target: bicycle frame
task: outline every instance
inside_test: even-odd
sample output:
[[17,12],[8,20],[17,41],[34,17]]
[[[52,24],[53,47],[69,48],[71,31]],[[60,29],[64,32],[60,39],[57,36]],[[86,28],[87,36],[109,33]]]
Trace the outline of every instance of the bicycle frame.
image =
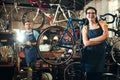
[[[81,33],[82,28],[83,26],[82,25],[84,24],[84,20],[80,19],[77,19],[69,18],[69,20],[66,27],[64,33],[63,31],[63,36],[61,38],[59,44],[60,42],[59,47],[63,41],[63,39],[67,31],[69,31],[69,29],[72,29],[73,37],[73,38],[75,42],[75,44],[80,42],[82,42],[82,37],[81,34],[80,35],[80,37],[78,38],[79,37],[75,34],[76,32],[75,31],[74,24],[72,23],[77,22],[78,23],[79,31],[79,33]],[[81,39],[79,42],[77,42],[78,39]],[[67,47],[71,49],[73,47]],[[81,46],[81,43],[80,44]],[[62,45],[62,47],[63,47],[63,46]],[[65,46],[64,45],[64,47],[65,47]]]
[[[49,16],[51,15],[47,13],[41,6],[42,5],[38,5],[38,9],[37,10],[36,15],[33,19],[33,22],[35,20],[39,13],[40,10],[46,17],[47,17],[50,22],[54,23],[54,24],[59,22],[68,21],[68,20],[67,16],[66,16],[64,11],[60,4],[50,4],[51,9],[53,6],[57,6],[57,8],[54,15],[53,16],[55,17]],[[61,11],[64,18],[63,20],[57,20],[57,18],[59,11]],[[71,17],[70,12],[70,10],[67,10],[68,16]]]
[[69,16],[70,17],[76,18],[76,14],[72,11],[67,9],[65,6],[61,6],[61,4],[57,3],[59,4],[55,4],[49,3],[51,4],[46,4],[40,0],[39,2],[35,0],[37,2],[29,2],[33,4],[34,7],[35,5],[35,8],[27,11],[23,14],[22,21],[24,24],[25,20],[29,20],[29,21],[33,22],[34,26],[33,29],[40,30],[42,29],[45,24],[46,22],[47,24],[45,25],[49,25],[52,26],[56,25],[64,27],[66,26]]

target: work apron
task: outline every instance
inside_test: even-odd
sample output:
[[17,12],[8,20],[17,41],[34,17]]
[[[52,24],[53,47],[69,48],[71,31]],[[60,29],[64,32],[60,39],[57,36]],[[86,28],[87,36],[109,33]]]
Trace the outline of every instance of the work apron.
[[[25,56],[26,60],[26,63],[30,65],[31,64],[34,62],[36,62],[37,56],[37,51],[36,46],[26,46],[24,49]],[[35,42],[36,42],[36,40],[34,36],[33,31],[32,33],[28,35],[29,34],[25,35],[26,39],[26,41]]]

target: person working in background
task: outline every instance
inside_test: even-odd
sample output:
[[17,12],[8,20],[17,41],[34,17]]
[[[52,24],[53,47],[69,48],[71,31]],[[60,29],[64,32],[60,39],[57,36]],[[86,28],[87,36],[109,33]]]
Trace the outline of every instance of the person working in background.
[[86,13],[86,17],[85,24],[83,27],[82,32],[83,43],[85,47],[84,50],[84,52],[82,58],[82,63],[83,69],[86,73],[87,79],[85,80],[102,80],[102,74],[104,71],[105,61],[106,45],[105,40],[107,39],[108,35],[108,27],[106,22],[101,20],[99,21],[98,22],[97,15],[97,10],[93,7],[88,7],[85,12]]
[[38,36],[39,38],[39,33],[35,30],[33,30],[30,22],[29,21],[25,21],[24,27],[25,25],[25,31],[24,35],[25,37],[24,41],[25,45],[23,45],[23,50],[25,55],[25,59],[27,66],[33,68],[35,65],[37,58],[37,45],[36,47]]

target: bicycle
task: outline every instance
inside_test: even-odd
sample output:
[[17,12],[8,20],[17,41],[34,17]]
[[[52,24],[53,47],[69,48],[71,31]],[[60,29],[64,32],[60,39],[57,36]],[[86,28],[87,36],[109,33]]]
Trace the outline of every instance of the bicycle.
[[[82,25],[84,24],[84,20],[80,19],[76,19],[70,18],[67,24],[66,28],[64,28],[60,26],[51,26],[42,31],[40,36],[39,36],[37,44],[38,44],[37,47],[38,45],[38,50],[39,54],[43,61],[47,62],[48,64],[55,65],[60,65],[65,63],[71,59],[75,52],[77,56],[78,55],[82,57],[82,47],[83,47],[81,35],[80,32],[81,34]],[[75,27],[76,25],[76,29],[75,31]]]
[[[51,3],[46,5],[42,4],[44,3],[40,0],[39,1],[38,3],[37,0],[31,1],[33,0],[29,0],[29,2],[35,5],[37,5],[37,8],[34,9],[26,12],[23,14],[22,20],[23,24],[25,20],[29,20],[33,22],[34,26],[33,29],[39,29],[40,30],[43,26],[44,25],[46,20],[45,18],[46,16],[48,21],[49,20],[51,25],[58,25],[59,24],[60,25],[62,24],[67,25],[63,23],[61,22],[65,22],[66,23],[68,21],[68,17],[72,17],[75,18],[76,17],[74,12],[70,10],[67,10],[64,6],[60,6],[62,5],[58,3],[59,4],[53,4]],[[51,12],[47,12],[46,9],[43,8],[46,7],[51,10],[49,11]]]
[[[120,22],[119,17],[120,19],[119,14],[117,17],[117,14],[105,13],[104,15],[100,15],[100,19],[104,20],[108,23],[106,24],[111,24],[115,22],[116,24],[116,29],[112,28],[108,28],[108,30],[112,32],[113,35],[111,36],[115,36],[119,37],[120,35],[120,27],[119,29],[120,25]],[[111,21],[111,19],[112,19],[112,20]]]
[[[108,47],[109,51],[108,49],[108,55],[110,52],[110,56],[115,65],[119,66],[118,67],[117,74],[116,75],[112,74],[109,74],[109,73],[106,75],[105,75],[107,78],[113,76],[114,78],[118,78],[116,79],[119,80],[120,79],[119,75],[120,77],[119,73],[120,73],[119,71],[120,61],[119,57],[120,59],[120,37],[119,39],[120,35],[120,28],[119,30],[120,25],[119,24],[120,22],[119,17],[120,19],[119,15],[115,14],[116,15],[109,13],[105,13],[105,14],[100,16],[101,19],[106,20],[108,24],[114,23],[115,22],[116,23],[116,27],[117,29],[112,28],[108,28],[109,32],[111,32],[113,34],[111,38],[109,36],[108,41]],[[109,16],[113,19],[112,20],[110,19],[112,21],[107,20],[106,18],[110,17]]]
[[[111,37],[109,42],[111,47],[111,54],[112,58],[115,63],[117,62],[120,62],[120,61],[116,61],[119,59],[115,59],[115,55],[118,55],[118,57],[120,56],[116,53],[113,53],[114,44],[115,46],[116,44],[116,43],[120,41],[120,37],[119,39],[120,35],[120,33],[119,26],[120,28],[119,23],[120,23],[119,18],[116,13],[115,15],[114,15],[110,13],[105,13],[105,14],[100,16],[100,17],[102,20],[106,20],[108,24],[110,24],[116,22],[116,27],[117,29],[112,28],[108,28],[109,32],[111,31],[112,35],[113,33],[112,39]],[[110,21],[105,18],[108,17],[106,18],[112,17],[112,20]],[[120,63],[116,63],[118,64]],[[115,20],[116,20],[116,21],[115,22]],[[118,43],[118,45],[119,45],[119,44]],[[119,51],[119,48],[118,49]]]
[[19,9],[18,6],[18,2],[15,0],[14,0],[13,5],[15,5],[11,7],[13,7],[9,12],[8,10],[7,6],[6,8],[5,0],[0,1],[2,2],[2,6],[0,10],[1,15],[0,16],[0,32],[7,32],[5,31],[10,29],[11,18],[15,17],[10,15],[12,14],[11,13],[13,12],[18,13]]

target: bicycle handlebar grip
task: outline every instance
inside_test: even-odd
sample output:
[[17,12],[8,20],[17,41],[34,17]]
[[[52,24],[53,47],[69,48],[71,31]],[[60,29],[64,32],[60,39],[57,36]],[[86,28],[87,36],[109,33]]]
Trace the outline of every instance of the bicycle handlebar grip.
[[[115,14],[107,13],[103,14],[105,15],[100,15],[100,19],[105,20],[108,22],[106,23],[109,24],[114,22],[116,17],[117,17],[117,14],[113,15]],[[112,18],[112,21],[107,21],[106,19],[106,16],[112,16],[113,20]]]

